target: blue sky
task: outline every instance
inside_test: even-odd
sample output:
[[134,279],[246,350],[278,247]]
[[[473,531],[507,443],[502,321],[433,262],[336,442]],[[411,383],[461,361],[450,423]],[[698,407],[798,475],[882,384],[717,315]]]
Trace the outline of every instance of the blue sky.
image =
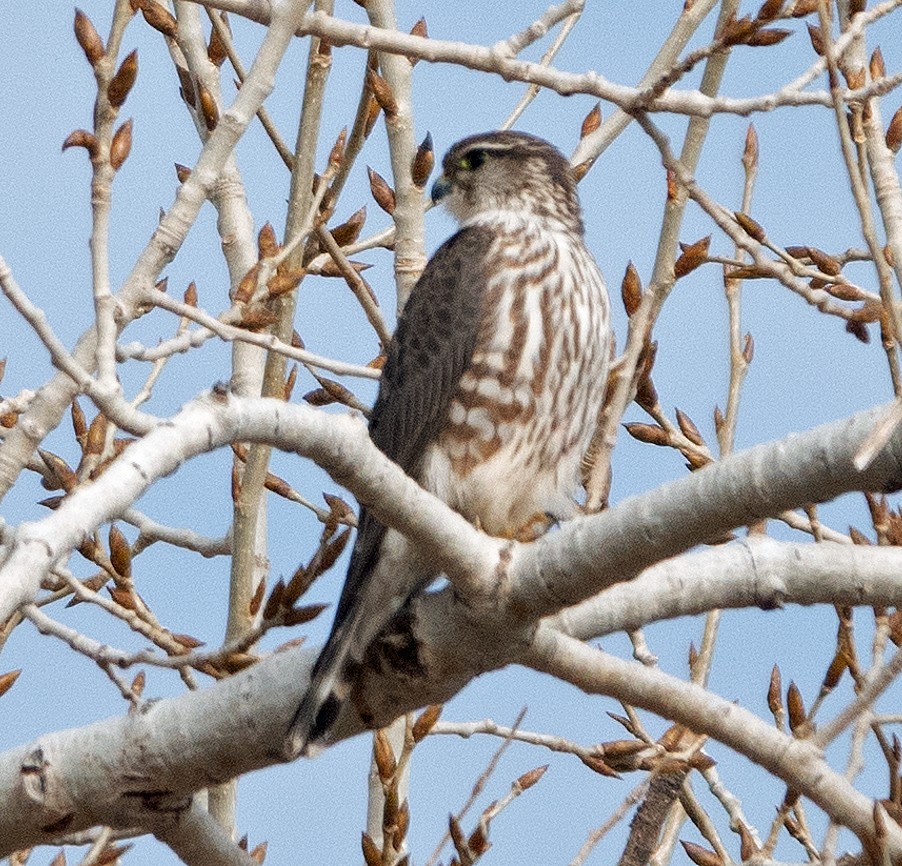
[[[94,79],[72,35],[72,6],[0,5],[0,30],[5,34],[0,99],[6,132],[0,139],[0,254],[70,346],[90,322],[90,170],[84,151],[59,149],[72,129],[91,126]],[[890,399],[891,386],[877,332],[865,346],[773,281],[749,281],[743,293],[743,329],[755,335],[755,355],[744,392],[736,447],[776,438]],[[809,107],[754,116],[762,153],[752,212],[779,245],[811,244],[833,253],[862,244],[835,135],[832,111]],[[192,164],[201,149],[162,39],[138,18],[128,27],[122,48],[139,52],[140,74],[121,116],[135,118],[134,149],[114,184],[111,270],[114,287],[126,276],[178,186],[172,163]],[[302,861],[328,850],[336,862],[356,862],[364,822],[368,740],[360,737],[315,760],[255,773],[240,782],[239,830],[270,843],[270,863]],[[547,776],[497,820],[491,833],[495,848],[483,862],[569,862],[590,829],[601,822],[634,782],[595,777],[576,760],[515,744],[507,753],[479,805],[500,796],[519,773],[550,760]],[[665,195],[665,180],[657,150],[634,124],[606,151],[581,186],[589,242],[612,288],[619,348],[626,333],[618,286],[628,261],[634,261],[644,283],[650,276]],[[654,376],[663,406],[685,410],[713,443],[712,407],[724,405],[728,372],[727,319],[719,266],[708,265],[678,283],[654,331],[660,347]],[[21,667],[26,671],[0,706],[0,748],[8,748],[55,728],[75,726],[123,712],[123,703],[98,668],[23,624],[0,655],[0,672]],[[767,677],[775,660],[812,700],[830,657],[798,653],[799,636],[828,647],[836,624],[831,610],[726,614],[711,688],[763,714]],[[475,681],[446,710],[446,719],[491,718],[506,725],[528,704],[525,728],[562,734],[585,744],[620,737],[619,727],[604,715],[619,706],[522,669],[508,669]],[[682,2],[591,2],[555,65],[571,71],[595,70],[620,84],[637,82],[682,8]],[[521,97],[523,86],[458,68],[418,63],[413,77],[417,138],[431,131],[439,157],[458,137],[498,126]],[[139,589],[167,625],[215,644],[222,634],[228,573],[226,560],[204,560],[152,548],[135,563]],[[422,864],[498,743],[433,738],[418,748],[413,767],[411,847]],[[229,455],[204,456],[154,488],[139,504],[149,515],[218,536],[229,521]],[[373,357],[378,346],[353,298],[338,281],[308,280],[301,287],[297,326],[309,349],[361,363]],[[499,0],[490,6],[425,2],[398,12],[405,30],[425,14],[432,37],[491,44],[522,28],[544,11],[540,3]],[[796,77],[815,59],[802,23],[794,22],[795,35],[777,48],[735,50],[721,91],[736,96],[765,93]],[[213,208],[207,205],[167,275],[174,295],[195,279],[201,304],[216,313],[224,306],[228,279],[219,251]],[[238,160],[257,225],[283,226],[289,176],[256,124],[238,146]],[[698,181],[725,206],[739,208],[746,117],[717,116],[697,173]],[[170,363],[148,410],[164,415],[229,373],[229,350],[214,343]],[[37,386],[52,374],[46,354],[5,302],[0,307],[0,354],[9,358],[2,396]],[[679,455],[633,442],[623,433],[614,458],[613,502],[685,472]],[[516,126],[548,138],[569,153],[594,99],[542,93]],[[323,124],[321,164],[338,130],[352,120],[365,57],[356,48],[335,49]],[[272,506],[270,554],[274,576],[289,574],[312,550],[319,532],[313,519],[277,501]],[[750,816],[765,832],[782,788],[712,743],[726,782],[736,790]],[[365,165],[391,176],[382,123],[368,141],[337,211],[338,221],[367,204],[367,234],[389,224],[367,192]],[[268,106],[287,141],[294,139],[308,46],[298,42],[287,55]],[[689,640],[700,640],[700,620],[650,627],[648,638],[666,671],[684,674]],[[52,614],[112,644],[137,646],[126,631],[85,606]],[[339,488],[315,467],[277,455],[274,469],[312,498]],[[36,502],[48,494],[25,475],[0,512],[10,525],[42,515]],[[388,316],[395,305],[390,253],[378,250],[359,257],[374,266],[367,274]],[[868,49],[880,43],[889,71],[902,69],[902,32],[897,15],[873,27]],[[733,245],[691,204],[680,237],[688,242],[713,233],[712,253],[731,255]],[[821,512],[837,530],[867,525],[861,497],[848,497]],[[157,312],[130,327],[122,339],[152,343],[173,333],[174,323]],[[141,841],[125,862],[167,864],[177,860],[154,841]],[[263,34],[260,26],[233,21],[236,41],[247,64]],[[450,217],[436,209],[427,216],[427,247],[432,250],[454,229]],[[147,697],[178,694],[181,684],[161,672],[148,671]],[[341,563],[312,590],[316,600],[335,600],[343,575]],[[80,5],[105,35],[112,3],[86,0]],[[66,422],[46,446],[77,460]],[[615,834],[587,862],[611,863],[623,834]],[[134,391],[148,371],[135,363],[121,371],[126,390]],[[658,118],[678,147],[686,119]],[[361,8],[341,0],[336,14],[363,21]],[[625,637],[604,639],[605,650],[628,655]],[[323,639],[328,624],[325,617],[309,628],[310,641]],[[872,272],[852,267],[848,273],[875,290]],[[372,399],[372,385],[349,382],[362,399]],[[885,100],[885,120],[901,102],[897,92]],[[294,399],[316,385],[302,373]],[[528,49],[525,56],[537,60],[548,41]],[[713,30],[710,22],[692,44],[703,45]],[[868,617],[860,616],[861,637],[867,638]],[[646,420],[635,406],[626,420]],[[278,634],[267,646],[296,635]]]

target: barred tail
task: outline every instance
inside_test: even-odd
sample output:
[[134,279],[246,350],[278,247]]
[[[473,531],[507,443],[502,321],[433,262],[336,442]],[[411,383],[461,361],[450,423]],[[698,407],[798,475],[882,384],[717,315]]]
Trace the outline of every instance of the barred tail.
[[359,655],[365,646],[359,647],[364,606],[356,605],[346,618],[336,625],[312,669],[310,683],[300,703],[289,728],[287,741],[289,754],[312,756],[319,752],[323,747],[344,703],[350,695],[352,674],[349,669],[352,657]]

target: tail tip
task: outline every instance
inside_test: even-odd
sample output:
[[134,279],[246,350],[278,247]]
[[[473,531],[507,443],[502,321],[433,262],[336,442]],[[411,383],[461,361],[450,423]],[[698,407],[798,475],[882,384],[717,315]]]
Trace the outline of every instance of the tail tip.
[[341,702],[335,692],[329,692],[323,699],[316,703],[311,702],[306,695],[297,710],[288,731],[286,742],[286,751],[289,757],[314,757],[326,747],[328,740],[328,736],[340,712]]

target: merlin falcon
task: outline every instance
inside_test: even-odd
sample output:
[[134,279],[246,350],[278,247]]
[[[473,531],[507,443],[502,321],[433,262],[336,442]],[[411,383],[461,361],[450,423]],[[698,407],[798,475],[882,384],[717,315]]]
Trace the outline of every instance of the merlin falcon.
[[[368,430],[376,446],[422,486],[490,535],[513,537],[540,514],[562,519],[574,514],[581,462],[593,435],[603,400],[610,349],[609,303],[603,278],[586,245],[574,175],[565,157],[548,142],[528,134],[505,131],[472,136],[455,144],[443,159],[443,173],[432,188],[432,201],[445,203],[461,228],[436,251],[413,289],[390,344]],[[362,505],[358,533],[331,634],[312,670],[311,681],[293,720],[288,739],[293,753],[313,753],[323,746],[343,704],[351,697],[354,677],[368,646],[409,599],[439,576],[431,563],[398,531],[385,527]]]

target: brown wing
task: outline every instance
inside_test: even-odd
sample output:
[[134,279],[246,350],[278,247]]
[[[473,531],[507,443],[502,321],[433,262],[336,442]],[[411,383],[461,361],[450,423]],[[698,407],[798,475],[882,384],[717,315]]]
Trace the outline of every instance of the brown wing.
[[[436,251],[413,290],[388,349],[388,355],[370,422],[370,434],[375,444],[410,475],[416,478],[428,448],[440,435],[460,380],[469,365],[475,350],[487,275],[486,266],[493,235],[489,228],[477,226],[462,229]],[[317,743],[333,723],[347,688],[347,666],[349,659],[361,658],[369,642],[416,591],[434,574],[393,574],[391,586],[375,586],[371,582],[387,530],[362,503],[357,536],[331,634],[312,671],[311,682],[294,717],[289,735],[296,747],[306,750]]]
[[[487,227],[475,226],[460,231],[442,245],[430,260],[412,292],[388,349],[388,355],[370,422],[370,435],[376,445],[408,474],[416,478],[429,445],[436,441],[445,423],[453,396],[474,352],[480,320],[486,278],[485,265],[494,234]],[[353,600],[357,587],[371,569],[386,529],[362,506],[358,534],[336,617],[337,624]]]

